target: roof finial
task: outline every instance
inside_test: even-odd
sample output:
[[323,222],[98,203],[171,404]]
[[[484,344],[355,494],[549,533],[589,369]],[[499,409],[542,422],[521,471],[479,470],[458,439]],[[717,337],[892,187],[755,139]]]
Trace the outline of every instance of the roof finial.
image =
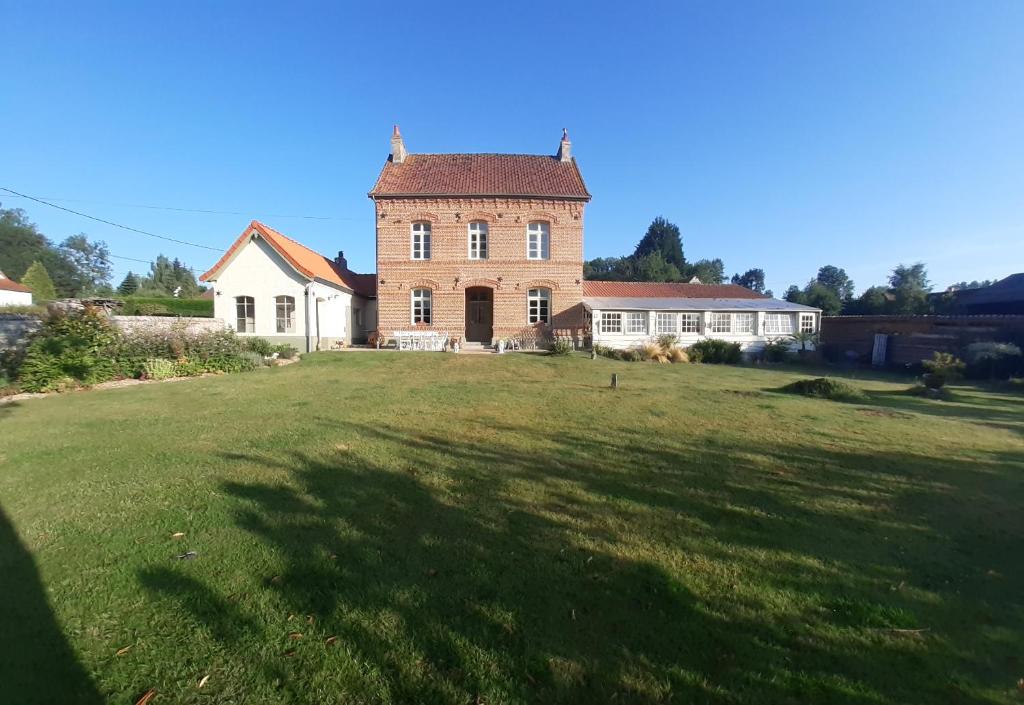
[[391,138],[391,158],[393,163],[399,164],[403,163],[407,155],[407,152],[397,124],[394,124],[393,134]]
[[563,132],[557,156],[561,162],[567,162],[571,161],[571,143],[568,136],[567,128],[563,128]]

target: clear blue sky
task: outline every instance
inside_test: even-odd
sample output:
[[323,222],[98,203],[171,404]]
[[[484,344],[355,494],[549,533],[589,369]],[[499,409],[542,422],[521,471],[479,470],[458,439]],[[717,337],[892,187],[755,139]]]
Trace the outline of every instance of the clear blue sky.
[[[225,248],[254,216],[328,255],[344,248],[357,271],[373,271],[373,209],[366,196],[387,154],[391,124],[399,122],[410,151],[554,153],[562,127],[568,127],[593,200],[587,211],[586,257],[628,254],[655,215],[664,215],[682,228],[686,258],[723,257],[729,273],[760,265],[777,294],[792,282],[804,283],[824,263],[845,267],[859,288],[883,282],[893,264],[923,260],[939,288],[957,280],[1001,277],[1024,268],[1024,1],[854,2],[571,3],[358,3],[346,8],[339,3],[53,3],[0,0],[0,186],[61,200],[61,205],[175,237]],[[164,251],[201,271],[216,259],[216,253],[154,241],[0,194],[3,205],[24,207],[47,235],[58,240],[80,231],[107,242],[113,254],[148,259]],[[124,204],[235,211],[238,215],[149,210]],[[115,278],[145,266],[118,261]]]

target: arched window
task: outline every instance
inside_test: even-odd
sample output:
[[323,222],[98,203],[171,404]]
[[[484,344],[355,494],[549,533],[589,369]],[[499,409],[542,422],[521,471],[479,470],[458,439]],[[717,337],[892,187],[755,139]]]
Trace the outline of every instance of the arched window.
[[545,222],[531,222],[528,226],[528,234],[527,253],[528,259],[535,260],[547,260],[550,256],[550,243],[549,224]]
[[549,289],[543,288],[528,289],[528,322],[531,324],[539,323],[550,324],[550,311],[551,293]]
[[427,260],[431,258],[431,224],[428,222],[415,222],[411,224],[411,259],[416,260]]
[[276,319],[276,333],[290,333],[294,332],[294,321],[295,301],[294,297],[284,295],[275,297]]
[[248,333],[254,332],[255,326],[255,317],[254,298],[250,296],[240,296],[235,297],[236,305],[236,328],[237,332]]
[[468,229],[468,258],[473,260],[488,259],[488,226],[486,222],[478,221],[474,221],[469,224]]
[[432,293],[430,289],[413,289],[411,292],[411,322],[414,324],[430,324],[432,320]]

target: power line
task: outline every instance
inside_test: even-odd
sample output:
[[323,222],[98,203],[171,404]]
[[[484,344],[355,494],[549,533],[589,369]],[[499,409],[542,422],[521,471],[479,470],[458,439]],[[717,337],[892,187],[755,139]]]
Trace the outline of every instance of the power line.
[[219,252],[220,248],[211,247],[149,232],[93,216],[61,206],[30,196],[15,191],[5,187],[0,187],[0,190],[67,212],[98,222],[108,225],[155,238],[176,243]]
[[[180,212],[248,216],[247,212],[223,210],[176,207],[112,202],[96,201],[91,200],[49,197],[42,197],[49,201],[72,202],[100,205]],[[336,220],[353,221],[364,220],[360,218],[327,216],[263,213],[263,217],[304,219],[317,220]],[[32,198],[17,194],[13,194],[17,197]]]

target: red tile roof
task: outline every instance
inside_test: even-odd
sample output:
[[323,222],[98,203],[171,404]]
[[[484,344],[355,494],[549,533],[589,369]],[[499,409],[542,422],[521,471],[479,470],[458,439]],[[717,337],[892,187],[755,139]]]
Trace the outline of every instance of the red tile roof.
[[680,298],[757,299],[766,297],[742,286],[731,284],[708,284],[596,281],[583,281],[583,296],[590,297],[644,298]]
[[312,250],[258,221],[253,220],[216,264],[200,277],[201,281],[214,280],[236,251],[248,241],[254,230],[283,257],[298,273],[310,279],[318,279],[347,288],[363,296],[376,296],[376,275],[360,275],[339,266],[332,260]]
[[0,290],[14,291],[15,292],[31,293],[31,289],[24,285],[5,277],[0,277]]
[[553,156],[507,154],[410,154],[400,165],[388,158],[375,185],[368,195],[372,198],[407,196],[498,196],[563,198],[589,200],[591,196],[587,190],[575,160],[564,162]]

